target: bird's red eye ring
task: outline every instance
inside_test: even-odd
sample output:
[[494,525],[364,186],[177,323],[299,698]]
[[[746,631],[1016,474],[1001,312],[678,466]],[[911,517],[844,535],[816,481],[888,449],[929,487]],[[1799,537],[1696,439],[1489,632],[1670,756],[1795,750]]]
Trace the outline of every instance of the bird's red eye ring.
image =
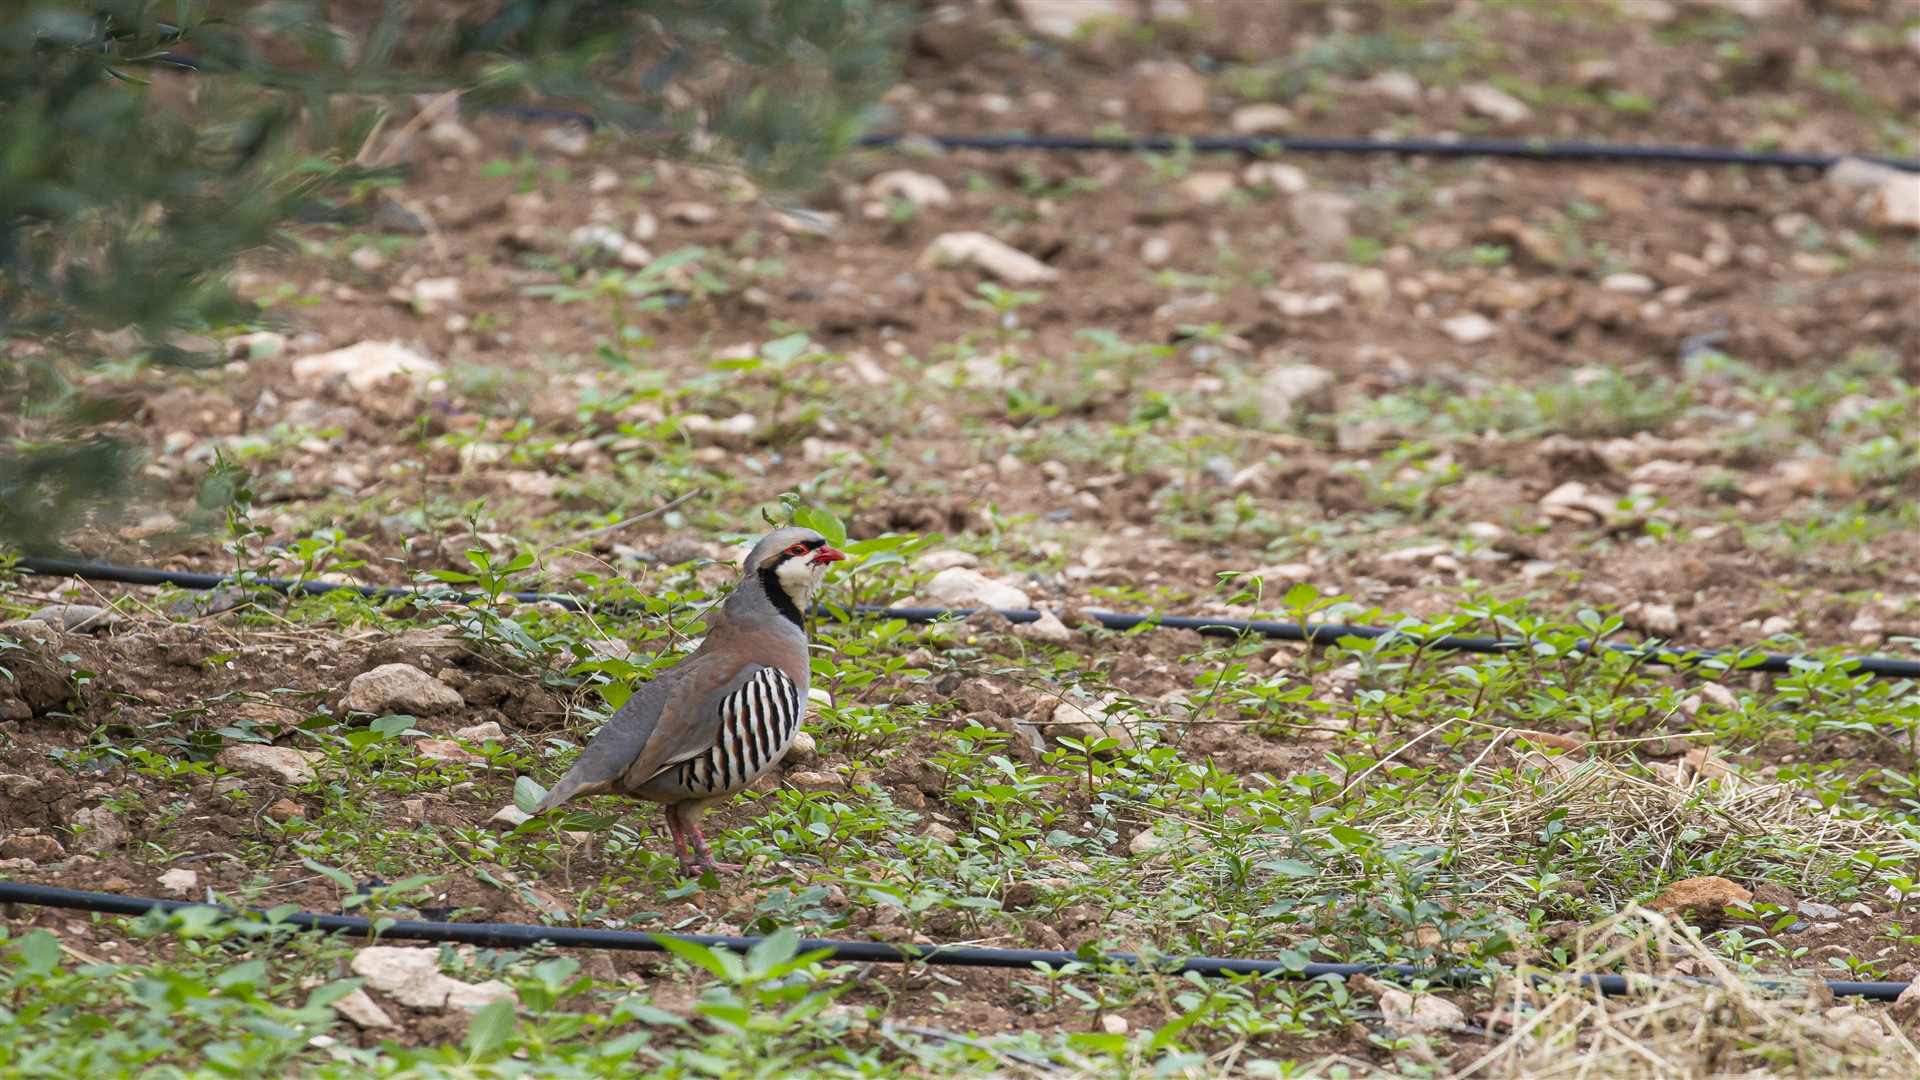
[[804,544],[797,543],[786,550],[788,555],[795,556],[800,556],[806,554],[808,549]]

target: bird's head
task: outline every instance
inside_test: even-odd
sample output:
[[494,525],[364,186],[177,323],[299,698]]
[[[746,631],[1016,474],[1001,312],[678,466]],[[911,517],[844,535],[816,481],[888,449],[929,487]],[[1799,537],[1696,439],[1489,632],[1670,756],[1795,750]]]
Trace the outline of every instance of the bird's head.
[[846,559],[845,554],[831,547],[824,536],[810,528],[790,527],[777,530],[760,540],[747,557],[745,567],[749,573],[756,574],[768,598],[780,612],[798,624],[831,563]]

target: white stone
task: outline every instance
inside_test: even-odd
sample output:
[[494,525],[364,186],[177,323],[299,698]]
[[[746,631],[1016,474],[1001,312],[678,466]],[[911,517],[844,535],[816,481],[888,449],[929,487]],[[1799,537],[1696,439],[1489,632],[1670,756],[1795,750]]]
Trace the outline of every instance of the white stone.
[[96,808],[84,808],[76,812],[71,820],[71,825],[79,832],[75,844],[84,852],[98,854],[117,849],[125,845],[130,838],[130,832],[124,819],[118,814],[104,807]]
[[197,885],[198,880],[196,871],[183,868],[173,868],[158,876],[158,882],[163,890],[179,895],[190,895]]
[[1064,644],[1071,641],[1071,630],[1051,611],[1042,609],[1038,619],[1031,623],[1017,624],[1013,631],[1016,636],[1029,640],[1051,644]]
[[250,360],[270,358],[278,355],[286,350],[288,343],[287,336],[270,330],[237,335],[226,342],[226,355],[231,360]]
[[1382,986],[1374,992],[1376,1000],[1382,1014],[1390,1019],[1411,1019],[1414,1013],[1414,1000],[1412,995],[1395,987]]
[[1270,162],[1256,162],[1247,166],[1242,175],[1242,182],[1250,187],[1270,186],[1279,192],[1290,196],[1309,191],[1310,179],[1304,170],[1291,164]]
[[1792,633],[1795,629],[1795,623],[1789,618],[1777,615],[1767,617],[1760,625],[1760,632],[1763,637],[1771,637],[1777,635]]
[[1580,524],[1599,524],[1618,518],[1620,513],[1615,500],[1590,491],[1585,484],[1577,481],[1569,481],[1558,486],[1542,497],[1538,505],[1546,517],[1568,520]]
[[1411,1017],[1417,1023],[1424,1025],[1444,1026],[1463,1025],[1465,1018],[1464,1013],[1458,1006],[1447,1000],[1433,995],[1422,995],[1414,1000],[1411,1011]]
[[456,741],[442,739],[420,738],[414,746],[415,753],[421,760],[452,764],[474,764],[485,762],[485,758],[467,750]]
[[440,148],[465,156],[474,156],[482,150],[482,143],[476,135],[455,119],[443,119],[430,124],[426,131],[427,140]]
[[1399,563],[1424,564],[1430,562],[1437,556],[1448,553],[1452,545],[1442,542],[1394,550],[1378,556],[1382,562]]
[[952,192],[943,181],[931,175],[911,170],[890,170],[876,176],[867,183],[865,191],[868,198],[875,199],[897,198],[921,207],[945,207],[953,204]]
[[1206,116],[1211,110],[1211,88],[1206,77],[1187,64],[1176,61],[1148,61],[1135,66],[1135,79],[1131,95],[1133,105],[1139,112],[1165,123],[1183,124],[1196,121]]
[[473,986],[440,973],[437,950],[394,946],[371,946],[360,950],[351,962],[351,971],[367,980],[367,985],[407,1007],[426,1010],[436,1010],[451,1006],[476,1007],[513,997],[511,989],[497,979]]
[[1496,336],[1499,328],[1491,320],[1477,312],[1466,312],[1440,321],[1441,331],[1458,344],[1467,345],[1482,343]]
[[495,812],[488,821],[489,826],[501,827],[510,830],[531,819],[531,815],[519,810],[515,805],[508,805]]
[[1313,294],[1275,288],[1262,291],[1262,298],[1272,305],[1284,316],[1291,318],[1313,317],[1328,314],[1344,306],[1345,298],[1337,293],[1328,292]]
[[892,386],[895,380],[893,375],[869,354],[862,350],[854,349],[845,354],[843,360],[847,367],[861,384],[871,388],[884,388]]
[[954,846],[958,841],[958,835],[954,830],[942,824],[929,822],[922,830],[921,835],[947,846]]
[[215,758],[217,764],[244,774],[272,777],[288,785],[298,785],[312,782],[318,777],[313,766],[325,757],[319,751],[305,751],[287,747],[257,744],[239,744],[222,750]]
[[1404,72],[1390,71],[1377,74],[1363,84],[1363,88],[1371,94],[1404,105],[1420,105],[1423,99],[1423,89],[1418,79]]
[[1575,82],[1582,87],[1590,89],[1608,84],[1619,78],[1621,69],[1617,61],[1607,58],[1596,58],[1578,62],[1574,69]]
[[1109,1013],[1101,1017],[1102,1030],[1107,1034],[1114,1035],[1125,1035],[1130,1031],[1129,1023],[1124,1016]]
[[973,569],[962,567],[951,567],[935,574],[920,590],[920,594],[932,605],[952,608],[985,607],[1006,610],[1025,610],[1030,608],[1029,595],[1015,587],[988,577]]
[[1824,179],[1827,184],[1843,192],[1862,193],[1876,190],[1886,178],[1902,175],[1902,171],[1888,165],[1856,157],[1844,157],[1825,170]]
[[338,1015],[362,1029],[378,1029],[393,1028],[398,1026],[386,1012],[361,988],[356,988],[332,1003],[332,1007]]
[[419,715],[462,706],[464,702],[457,691],[412,665],[396,663],[379,666],[354,678],[341,705],[346,711],[381,715],[392,714]]
[[409,377],[416,388],[422,387],[427,379],[444,373],[441,365],[395,342],[368,340],[346,348],[302,358],[293,362],[292,371],[295,381],[308,386],[320,386],[336,378],[341,378],[350,389],[363,392],[370,391],[392,378]]
[[1920,173],[1902,172],[1883,180],[1876,190],[1871,217],[1872,224],[1882,227],[1920,230]]
[[951,549],[944,549],[925,553],[913,559],[911,566],[918,572],[931,574],[955,567],[974,568],[981,562],[977,556],[969,552]]
[[1175,186],[1178,193],[1194,202],[1206,205],[1217,204],[1239,186],[1232,172],[1211,170],[1191,172]]
[[1647,275],[1631,272],[1618,272],[1605,276],[1599,284],[1605,290],[1633,295],[1649,295],[1658,289],[1657,283]]
[[[511,1001],[516,999],[516,994],[510,986],[501,980],[489,980],[476,984],[469,984],[456,979],[448,978],[446,1007],[476,1010],[494,1002],[504,1000]],[[569,836],[582,836],[587,834],[573,834]]]
[[701,202],[687,201],[671,203],[665,209],[667,216],[675,220],[692,225],[702,225],[711,223],[717,219],[719,212],[714,206]]
[[1040,34],[1060,38],[1069,38],[1090,22],[1102,19],[1131,23],[1137,9],[1126,0],[1014,0],[1013,9],[1028,27]]
[[652,251],[639,242],[630,240],[620,245],[617,256],[618,261],[623,265],[637,268],[646,266],[653,262],[655,257]]
[[638,211],[630,228],[627,233],[633,240],[645,242],[654,239],[659,233],[659,223],[657,217],[650,211],[643,208]]
[[1885,630],[1886,624],[1879,611],[1872,605],[1863,605],[1847,627],[1849,632],[1864,634],[1878,634]]
[[1174,250],[1171,240],[1162,236],[1151,236],[1143,242],[1140,253],[1141,261],[1149,267],[1162,267],[1171,260]]
[[1479,115],[1503,124],[1514,124],[1527,120],[1532,114],[1530,107],[1515,97],[1489,84],[1472,84],[1461,88],[1459,92],[1463,102],[1469,110]]
[[443,305],[457,302],[461,296],[461,283],[458,278],[450,277],[423,278],[414,284],[410,293],[411,304],[421,313],[432,313]]
[[782,758],[783,763],[798,765],[807,765],[818,759],[817,742],[809,732],[798,731],[793,736]]
[[490,740],[499,741],[504,740],[504,732],[498,723],[493,721],[487,721],[482,723],[461,728],[455,731],[455,736],[460,739],[472,742],[482,742]]
[[1665,639],[1670,639],[1679,632],[1679,619],[1675,607],[1670,604],[1642,604],[1633,615],[1632,621],[1639,629],[1653,636]]
[[1324,250],[1336,251],[1343,248],[1351,236],[1351,217],[1356,205],[1352,199],[1338,193],[1319,191],[1304,191],[1292,196],[1290,211],[1292,221],[1310,243]]
[[931,243],[919,261],[922,268],[929,269],[970,264],[1009,284],[1026,285],[1057,280],[1060,276],[1057,270],[985,233],[968,231],[942,234]]
[[1149,855],[1165,849],[1170,842],[1150,828],[1135,835],[1129,842],[1129,852],[1137,856]]
[[1258,103],[1242,106],[1234,110],[1230,119],[1230,128],[1237,135],[1249,136],[1281,133],[1291,128],[1295,122],[1295,115],[1285,106],[1272,103]]
[[1347,280],[1348,291],[1369,310],[1377,310],[1385,305],[1391,298],[1391,282],[1386,272],[1378,267],[1362,267],[1354,270]]
[[546,129],[541,136],[542,143],[568,156],[578,156],[586,152],[590,143],[590,135],[585,129],[572,125]]
[[1293,421],[1296,408],[1331,387],[1334,377],[1329,370],[1310,364],[1293,364],[1275,368],[1263,377],[1255,393],[1257,407],[1263,422],[1272,427],[1285,427]]

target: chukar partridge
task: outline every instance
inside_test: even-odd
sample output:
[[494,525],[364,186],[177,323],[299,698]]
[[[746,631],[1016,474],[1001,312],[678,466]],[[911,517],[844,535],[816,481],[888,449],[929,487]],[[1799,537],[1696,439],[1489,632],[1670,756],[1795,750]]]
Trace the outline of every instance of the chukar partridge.
[[777,530],[758,541],[745,561],[743,578],[721,607],[709,613],[707,635],[694,654],[642,686],[606,724],[534,810],[539,814],[583,795],[618,794],[662,804],[683,872],[732,871],[739,867],[717,863],[697,824],[703,810],[745,789],[781,759],[800,726],[808,701],[809,666],[803,616],[830,563],[846,558],[812,529],[792,527]]

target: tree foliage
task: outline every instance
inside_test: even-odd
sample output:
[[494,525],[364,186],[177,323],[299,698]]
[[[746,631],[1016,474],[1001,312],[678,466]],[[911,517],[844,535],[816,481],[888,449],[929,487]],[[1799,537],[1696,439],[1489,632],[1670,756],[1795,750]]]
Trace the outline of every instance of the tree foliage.
[[137,454],[108,429],[109,411],[77,389],[78,377],[103,365],[190,365],[212,361],[207,334],[242,319],[224,276],[240,255],[275,241],[288,219],[348,182],[407,94],[460,90],[469,109],[518,104],[572,110],[665,153],[746,170],[773,188],[805,185],[856,139],[867,109],[891,79],[904,8],[857,0],[636,0],[518,0],[481,4],[213,4],[151,0],[18,0],[0,7],[0,538],[32,551],[52,548],[79,511],[124,494]]

